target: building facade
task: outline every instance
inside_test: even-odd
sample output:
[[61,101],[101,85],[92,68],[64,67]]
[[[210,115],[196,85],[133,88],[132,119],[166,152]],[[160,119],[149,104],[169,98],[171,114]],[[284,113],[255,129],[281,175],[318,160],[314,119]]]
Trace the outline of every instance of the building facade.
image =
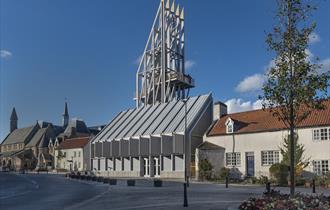
[[84,171],[89,170],[89,151],[88,144],[89,142],[92,137],[90,136],[88,137],[81,137],[69,139],[67,139],[60,144],[55,150],[55,165],[56,169],[70,171]]
[[[219,172],[220,168],[225,167],[235,169],[237,176],[242,177],[251,176],[258,177],[262,175],[269,176],[269,169],[272,164],[278,163],[283,159],[280,150],[283,146],[284,138],[287,138],[288,132],[283,123],[276,118],[267,110],[256,110],[252,111],[230,114],[223,113],[218,115],[219,119],[212,125],[210,129],[204,137],[204,143],[208,143],[217,146],[217,153],[210,158],[208,157],[210,150],[203,150],[202,146],[197,148],[199,155],[198,159],[208,159],[215,168],[215,173]],[[298,135],[298,143],[303,145],[305,149],[303,160],[310,162],[305,170],[304,175],[308,176],[316,174],[319,175],[324,174],[329,171],[330,161],[330,100],[324,102],[326,109],[318,111],[314,110],[311,115],[297,126],[296,132]],[[215,109],[221,110],[221,106],[215,106]],[[222,110],[226,110],[226,107],[222,106]],[[220,112],[214,111],[215,114]]]
[[67,103],[66,102],[62,121],[62,125],[58,126],[48,122],[42,121],[37,121],[34,125],[22,128],[18,128],[17,124],[18,120],[17,114],[15,108],[13,109],[10,120],[10,132],[2,142],[0,146],[0,167],[12,170],[28,169],[29,170],[49,170],[54,169],[55,150],[65,139],[77,137],[89,137],[99,132],[103,126],[96,126],[89,129],[84,122],[84,121],[76,119],[69,119]]
[[212,98],[211,94],[188,98],[186,102],[180,100],[132,109],[121,112],[94,138],[91,144],[91,158],[92,169],[99,175],[121,177],[149,177],[180,178],[184,177],[184,168],[186,163],[188,174],[194,175],[194,166],[195,148],[202,143],[204,134],[212,121]]

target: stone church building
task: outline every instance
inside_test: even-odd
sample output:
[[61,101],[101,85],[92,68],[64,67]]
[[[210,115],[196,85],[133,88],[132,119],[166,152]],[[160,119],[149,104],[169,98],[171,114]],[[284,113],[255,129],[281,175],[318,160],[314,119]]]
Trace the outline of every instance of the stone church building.
[[82,120],[74,119],[69,119],[67,103],[65,103],[65,107],[62,119],[62,125],[55,125],[49,122],[38,121],[33,125],[21,128],[18,128],[18,117],[15,108],[13,108],[10,120],[10,132],[1,143],[0,148],[0,167],[12,170],[28,169],[29,170],[49,170],[54,168],[54,156],[56,147],[63,141],[70,138],[85,136],[90,136],[96,132],[94,128],[89,129]]

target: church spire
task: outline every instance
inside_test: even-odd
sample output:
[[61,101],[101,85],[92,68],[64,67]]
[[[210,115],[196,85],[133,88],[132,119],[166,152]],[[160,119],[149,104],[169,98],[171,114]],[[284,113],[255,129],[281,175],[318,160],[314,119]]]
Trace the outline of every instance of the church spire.
[[63,115],[62,124],[63,127],[67,127],[69,119],[68,109],[67,102],[65,102],[65,106]]
[[16,107],[14,107],[11,114],[10,121],[10,132],[12,132],[17,129],[17,123],[18,119],[17,114],[15,108]]

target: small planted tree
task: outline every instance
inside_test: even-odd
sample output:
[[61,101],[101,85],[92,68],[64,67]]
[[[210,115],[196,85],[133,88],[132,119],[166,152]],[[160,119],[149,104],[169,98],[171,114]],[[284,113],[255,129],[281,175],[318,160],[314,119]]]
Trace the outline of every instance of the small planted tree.
[[[308,50],[309,38],[315,27],[314,23],[310,24],[308,20],[310,16],[315,9],[312,5],[307,4],[304,0],[277,0],[278,5],[276,14],[277,24],[267,36],[266,42],[269,46],[269,50],[274,51],[276,55],[274,59],[274,66],[268,69],[267,80],[263,87],[264,94],[259,98],[263,99],[263,108],[268,108],[285,126],[290,132],[289,145],[290,143],[290,156],[289,158],[290,168],[293,169],[295,162],[295,151],[294,132],[298,124],[306,118],[310,114],[312,110],[324,108],[321,100],[328,98],[327,91],[329,77],[329,73],[319,73],[318,71],[321,66],[311,61],[308,57]],[[290,170],[290,182],[295,184],[295,170]],[[295,185],[291,184],[290,193],[293,197],[295,190]]]
[[211,163],[206,159],[202,159],[199,163],[199,174],[202,180],[207,179],[205,180],[210,180],[212,176],[212,171],[213,167]]
[[[297,134],[295,134],[294,141],[295,152],[294,157],[295,155],[294,168],[295,174],[296,176],[300,176],[302,173],[303,169],[304,169],[309,165],[309,161],[308,159],[304,159],[304,155],[305,149],[304,145],[298,143],[298,140],[299,138]],[[290,140],[290,136],[288,134],[288,136],[284,138],[284,141],[282,146],[280,149],[281,154],[283,158],[282,161],[283,164],[287,166],[290,166],[290,160],[291,152],[291,148],[289,138]]]

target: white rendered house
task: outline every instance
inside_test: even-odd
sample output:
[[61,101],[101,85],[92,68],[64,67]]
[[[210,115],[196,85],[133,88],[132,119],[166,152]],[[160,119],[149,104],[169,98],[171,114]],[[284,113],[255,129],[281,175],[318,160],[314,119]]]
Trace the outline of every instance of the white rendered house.
[[89,155],[90,151],[89,144],[91,137],[87,136],[88,137],[80,137],[68,139],[60,143],[60,144],[55,150],[55,168],[58,169],[63,169],[69,171],[85,171],[89,169]]
[[[204,154],[204,158],[202,156],[198,159],[211,157],[209,160],[217,173],[223,167],[238,169],[241,177],[252,176],[258,177],[262,175],[269,176],[269,168],[272,164],[280,162],[282,159],[280,152],[280,148],[283,144],[283,139],[288,135],[288,130],[284,127],[283,123],[276,118],[267,110],[258,110],[229,114],[226,113],[227,109],[226,105],[218,102],[214,107],[214,118],[218,118],[204,137],[203,143],[197,150],[196,154]],[[330,100],[324,102],[326,106],[326,110],[317,111],[313,111],[309,117],[300,123],[296,131],[299,137],[298,143],[303,144],[305,148],[304,158],[309,161],[309,165],[305,170],[314,174],[321,175],[329,171],[330,165]],[[198,169],[198,161],[196,161],[196,166]],[[207,150],[211,145],[212,149]]]

